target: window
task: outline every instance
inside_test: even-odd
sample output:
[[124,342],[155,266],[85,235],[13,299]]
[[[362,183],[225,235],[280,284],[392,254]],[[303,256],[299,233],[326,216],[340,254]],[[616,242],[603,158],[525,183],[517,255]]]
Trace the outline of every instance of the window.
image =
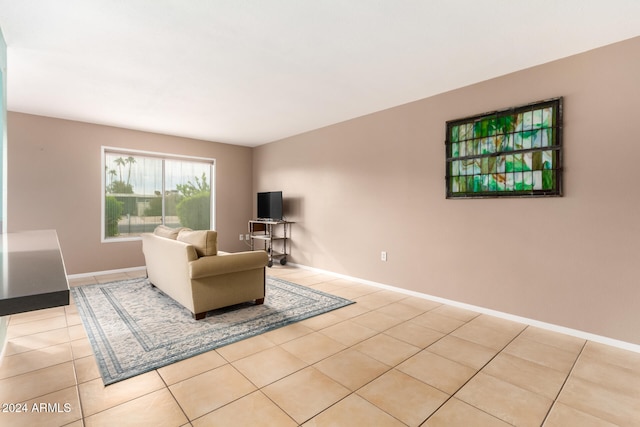
[[447,122],[446,159],[446,176],[447,198],[510,197],[562,196],[562,98],[549,100],[510,109]]
[[132,151],[103,147],[103,206],[102,235],[103,241],[124,240],[138,237],[140,233],[153,231],[157,225],[163,224],[172,227],[184,226],[194,229],[212,229],[214,225],[214,192],[215,160],[190,157],[174,156],[155,153]]

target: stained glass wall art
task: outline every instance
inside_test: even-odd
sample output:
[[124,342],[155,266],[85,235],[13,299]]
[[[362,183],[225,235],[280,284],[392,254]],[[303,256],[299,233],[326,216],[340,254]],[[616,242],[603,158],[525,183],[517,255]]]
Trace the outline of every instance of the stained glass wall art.
[[562,196],[562,97],[461,119],[446,122],[446,198],[518,197]]

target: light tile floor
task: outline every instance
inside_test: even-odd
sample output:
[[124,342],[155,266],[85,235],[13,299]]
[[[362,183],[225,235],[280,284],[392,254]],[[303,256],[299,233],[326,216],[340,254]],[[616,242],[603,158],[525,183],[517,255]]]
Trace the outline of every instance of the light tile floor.
[[[640,354],[631,352],[441,304],[300,269],[279,266],[268,270],[269,274],[355,300],[356,304],[215,350],[106,387],[102,383],[88,340],[74,305],[10,316],[6,351],[0,366],[0,425],[5,426],[214,426],[473,426],[640,426]],[[73,285],[122,279],[113,275],[73,281]]]

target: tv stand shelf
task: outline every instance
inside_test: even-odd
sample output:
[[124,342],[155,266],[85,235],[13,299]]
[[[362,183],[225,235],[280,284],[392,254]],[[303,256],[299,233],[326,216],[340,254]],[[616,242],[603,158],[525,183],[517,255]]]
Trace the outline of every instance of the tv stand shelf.
[[[279,258],[280,265],[286,265],[287,261],[288,249],[290,249],[290,242],[288,248],[288,241],[291,235],[291,226],[292,222],[280,220],[261,219],[249,220],[250,245],[252,250],[256,250],[256,242],[263,242],[263,248],[269,255],[268,267],[272,267],[274,258]],[[276,251],[274,247],[274,242],[278,242],[277,247],[282,251]]]

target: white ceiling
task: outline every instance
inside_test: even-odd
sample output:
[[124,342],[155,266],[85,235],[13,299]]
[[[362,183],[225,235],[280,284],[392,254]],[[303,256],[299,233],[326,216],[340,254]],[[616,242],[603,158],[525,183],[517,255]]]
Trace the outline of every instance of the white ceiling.
[[0,23],[8,48],[8,110],[242,145],[255,146],[423,98],[553,60],[640,35],[640,0],[208,0],[0,0]]

